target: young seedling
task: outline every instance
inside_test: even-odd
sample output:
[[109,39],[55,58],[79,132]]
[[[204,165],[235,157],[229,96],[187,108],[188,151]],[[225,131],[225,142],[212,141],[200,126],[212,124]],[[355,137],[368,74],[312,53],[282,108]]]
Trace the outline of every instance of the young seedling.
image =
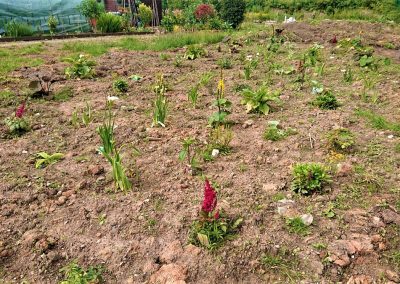
[[37,153],[37,158],[35,164],[35,169],[44,168],[57,162],[64,158],[64,154],[60,153],[48,154],[45,152],[41,152]]
[[194,109],[195,107],[196,109],[196,105],[198,100],[199,94],[199,84],[197,84],[190,89],[188,93],[188,99],[191,103]]
[[103,274],[103,268],[99,266],[95,267],[90,266],[87,270],[82,268],[74,261],[66,266],[59,270],[64,274],[64,280],[61,281],[60,284],[74,284],[81,283],[79,284],[99,283],[103,283],[102,272]]
[[127,93],[129,89],[129,87],[128,82],[122,79],[118,79],[114,81],[112,86],[113,86],[114,91],[116,91],[118,93]]
[[347,151],[351,149],[354,146],[355,142],[355,138],[353,133],[349,130],[345,128],[339,128],[331,131],[330,131],[327,136],[328,142],[329,149],[330,148],[337,151]]
[[93,121],[93,117],[91,108],[88,102],[86,102],[86,105],[82,113],[82,122],[86,127]]
[[256,59],[249,59],[247,63],[244,68],[244,76],[246,80],[250,80],[252,72],[257,68],[258,64],[258,60]]
[[273,107],[273,103],[280,104],[281,100],[279,99],[280,93],[279,91],[271,92],[268,90],[266,86],[262,86],[261,88],[256,91],[252,91],[251,89],[246,89],[242,91],[241,95],[242,97],[241,104],[246,106],[246,113],[257,113],[266,115],[269,114]]
[[160,126],[165,127],[165,122],[167,114],[168,106],[168,104],[166,96],[165,97],[166,87],[164,81],[163,75],[160,75],[158,82],[154,88],[154,91],[156,95],[156,98],[154,102],[153,118],[153,122],[152,127],[157,126],[155,127]]
[[194,148],[196,141],[194,138],[189,137],[189,138],[184,139],[182,143],[182,149],[179,154],[179,160],[183,162],[183,161],[187,160],[187,165],[190,169],[191,172],[193,176],[197,175],[201,170],[198,160],[196,156],[196,152]]
[[85,55],[81,54],[77,57],[70,58],[66,58],[65,61],[72,64],[72,66],[66,68],[65,71],[66,77],[72,79],[76,78],[83,79],[88,79],[92,78],[95,74],[93,67],[96,63],[93,61],[88,59]]
[[340,105],[340,104],[331,90],[325,90],[320,94],[318,94],[316,98],[313,102],[314,105],[319,107],[320,109],[329,110],[333,110],[337,109]]
[[304,195],[310,195],[317,192],[321,191],[325,185],[331,182],[331,177],[327,172],[327,168],[320,164],[316,163],[301,163],[295,165],[293,169],[293,179],[291,187],[294,192]]
[[218,109],[218,111],[212,115],[209,119],[209,125],[214,128],[226,123],[226,118],[230,113],[230,108],[232,104],[229,100],[225,98],[225,85],[223,77],[222,70],[221,71],[220,79],[219,81],[216,94],[216,99],[213,103],[213,106],[216,106]]
[[29,122],[24,116],[26,109],[26,104],[24,101],[16,110],[14,116],[6,118],[5,120],[5,124],[7,125],[10,134],[13,135],[19,136],[29,131],[30,130],[30,126]]

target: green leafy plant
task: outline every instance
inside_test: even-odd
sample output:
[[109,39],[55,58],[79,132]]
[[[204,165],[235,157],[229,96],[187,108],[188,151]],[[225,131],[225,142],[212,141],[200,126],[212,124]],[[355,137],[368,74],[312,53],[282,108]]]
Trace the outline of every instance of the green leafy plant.
[[280,127],[279,121],[269,121],[266,129],[264,132],[264,139],[271,141],[277,141],[281,140],[285,138],[289,135],[295,134],[297,132],[289,127],[286,131]]
[[114,33],[121,32],[123,29],[123,20],[121,16],[116,15],[109,13],[104,13],[99,16],[99,17],[97,21],[96,28],[102,33]]
[[95,62],[91,60],[88,59],[85,55],[81,54],[77,57],[69,58],[65,58],[65,61],[71,63],[72,66],[66,68],[65,70],[65,74],[66,74],[68,78],[75,78],[86,79],[91,78],[93,77],[95,73],[93,67],[94,65],[95,67]]
[[64,274],[64,280],[61,281],[60,284],[98,284],[103,283],[102,272],[103,274],[103,268],[99,266],[97,267],[93,267],[91,266],[86,270],[82,268],[74,261],[66,266],[59,270]]
[[336,214],[334,210],[335,208],[335,206],[331,203],[330,202],[324,211],[323,209],[323,215],[328,218],[331,219],[335,218]]
[[129,89],[129,86],[127,81],[123,79],[118,79],[113,82],[113,86],[112,84],[114,90],[119,93],[127,93]]
[[198,45],[190,45],[187,49],[184,55],[184,58],[190,60],[194,60],[198,58],[206,56],[207,54],[206,50],[202,47]]
[[360,67],[364,68],[368,68],[372,70],[377,70],[378,66],[376,62],[376,61],[373,56],[364,55],[359,59],[359,63]]
[[51,15],[48,19],[47,23],[49,28],[50,34],[54,34],[55,33],[57,28],[58,22],[57,18],[53,15]]
[[234,219],[230,219],[216,209],[217,205],[217,196],[216,192],[212,187],[208,180],[205,181],[204,196],[201,208],[199,220],[196,220],[192,225],[189,237],[189,242],[194,245],[204,247],[210,250],[214,250],[218,248],[226,241],[234,238],[243,220],[242,218]]
[[257,68],[258,64],[258,60],[256,59],[250,59],[252,60],[248,60],[244,68],[244,75],[246,80],[250,80],[252,72]]
[[175,67],[179,68],[183,66],[183,59],[184,57],[180,55],[177,55],[175,58],[173,63]]
[[321,191],[325,185],[331,182],[331,177],[327,172],[327,168],[321,164],[315,163],[299,163],[294,166],[293,171],[293,179],[291,187],[294,192],[304,195],[309,195]]
[[232,63],[230,59],[225,57],[220,59],[217,62],[218,66],[223,69],[231,69],[232,67]]
[[186,160],[192,174],[192,175],[196,175],[201,172],[201,168],[198,160],[196,151],[194,148],[196,141],[194,138],[189,137],[189,138],[184,139],[182,143],[182,149],[179,154],[179,160],[183,162],[184,161]]
[[220,79],[218,85],[216,94],[216,99],[213,103],[213,106],[216,106],[218,109],[218,111],[211,115],[208,121],[210,126],[214,128],[226,123],[225,119],[230,113],[230,108],[232,104],[229,100],[225,98],[225,85],[222,73],[222,70],[221,72]]
[[280,104],[281,100],[279,99],[280,93],[279,91],[272,92],[268,90],[266,86],[263,86],[256,91],[252,91],[251,89],[246,89],[241,92],[242,99],[241,104],[246,106],[247,113],[258,113],[266,115],[270,113],[273,108],[273,103]]
[[156,85],[154,88],[154,91],[156,95],[156,98],[154,102],[153,117],[153,122],[152,126],[160,126],[165,127],[165,122],[167,114],[168,106],[166,95],[165,97],[166,87],[164,83],[164,78],[161,74]]
[[93,121],[93,117],[91,107],[87,101],[86,104],[86,105],[83,111],[82,112],[82,121],[85,126],[87,126]]
[[112,174],[115,185],[116,190],[120,189],[121,191],[126,192],[132,188],[132,185],[126,174],[126,170],[123,167],[119,149],[117,148],[114,137],[114,131],[115,119],[110,107],[106,112],[105,118],[103,123],[97,130],[102,142],[102,147],[100,147],[100,151],[105,158],[109,161],[112,167]]
[[343,75],[343,80],[347,83],[351,83],[353,80],[353,72],[350,66],[347,66]]
[[292,218],[287,218],[286,220],[286,224],[287,228],[290,233],[294,233],[303,236],[305,236],[309,234],[309,227],[305,224],[301,218],[302,217],[296,217]]
[[37,169],[46,167],[55,163],[63,159],[64,158],[64,154],[60,153],[48,154],[45,152],[40,152],[36,154],[37,156],[37,158],[35,164],[35,168]]
[[313,102],[314,105],[319,107],[320,109],[331,110],[337,109],[340,105],[337,99],[331,90],[325,90],[320,94],[318,94],[316,98]]
[[11,37],[24,37],[31,36],[35,33],[34,32],[31,26],[25,23],[18,22],[14,20],[12,20],[5,25],[5,32],[6,36]]
[[25,103],[22,103],[17,109],[14,115],[14,116],[6,118],[4,122],[7,126],[9,130],[10,134],[19,136],[30,130],[30,124],[29,122],[24,116],[26,110]]
[[82,15],[88,19],[96,19],[100,17],[100,15],[104,13],[104,7],[95,0],[83,0],[80,5],[77,6],[77,8]]
[[345,151],[350,149],[354,146],[355,142],[355,138],[353,133],[349,130],[345,128],[339,128],[333,130],[329,132],[327,136],[328,142],[328,146],[332,149],[340,151]]
[[149,25],[151,23],[153,15],[153,12],[151,8],[143,3],[141,3],[140,5],[139,3],[138,11],[139,17],[142,25],[145,26]]
[[199,84],[197,84],[190,89],[188,93],[188,99],[191,103],[194,109],[195,108],[196,108],[197,101],[199,96]]

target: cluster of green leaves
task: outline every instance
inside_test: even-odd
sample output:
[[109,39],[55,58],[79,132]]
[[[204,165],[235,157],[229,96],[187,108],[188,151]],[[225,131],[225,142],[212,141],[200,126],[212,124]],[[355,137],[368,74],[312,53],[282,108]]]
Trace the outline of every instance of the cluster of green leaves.
[[142,27],[150,24],[153,16],[153,12],[151,8],[143,3],[140,3],[138,8],[138,12]]
[[109,161],[112,167],[112,173],[113,179],[115,183],[116,190],[120,189],[121,191],[126,192],[131,189],[132,185],[126,174],[126,170],[123,167],[120,154],[120,150],[117,148],[114,137],[114,131],[115,119],[110,106],[109,104],[106,113],[105,118],[101,126],[96,129],[102,141],[102,147],[100,147],[100,151],[105,158]]
[[220,125],[215,128],[211,129],[207,145],[203,151],[203,159],[206,161],[210,161],[214,159],[213,155],[213,151],[218,150],[220,155],[226,155],[230,153],[232,148],[230,145],[234,135],[233,131],[228,127],[224,125]]
[[119,93],[124,93],[128,92],[129,86],[127,81],[123,79],[118,79],[114,81],[112,86],[115,91]]
[[335,96],[331,90],[324,90],[322,93],[318,94],[314,101],[313,102],[314,105],[319,107],[320,109],[331,110],[337,109],[340,105],[340,104]]
[[225,69],[231,69],[232,67],[232,63],[230,59],[226,57],[219,59],[217,63],[220,68]]
[[321,191],[325,185],[331,182],[331,178],[326,167],[320,164],[316,163],[299,163],[294,166],[293,171],[293,180],[291,186],[292,190],[297,193],[304,195],[309,195]]
[[293,218],[287,218],[286,220],[286,224],[287,228],[290,233],[294,233],[303,236],[305,236],[309,234],[309,228],[303,221],[301,217],[295,217]]
[[[86,102],[85,108],[81,110],[81,120],[84,126],[87,127],[94,119],[93,112],[92,114],[92,109],[88,102]],[[71,124],[75,127],[80,127],[79,116],[78,111],[74,111],[72,114],[71,120]]]
[[203,57],[207,55],[207,51],[202,47],[198,45],[190,45],[187,49],[184,55],[184,58],[190,60],[194,60],[198,58]]
[[103,283],[102,272],[103,274],[103,268],[99,266],[97,267],[93,267],[91,266],[86,270],[81,267],[75,262],[71,262],[66,266],[59,270],[64,274],[64,280],[61,281],[60,284],[98,284]]
[[104,6],[98,3],[98,1],[94,0],[83,0],[81,3],[77,8],[82,15],[88,19],[96,19],[100,17],[105,11]]
[[55,33],[57,28],[58,22],[57,18],[53,15],[52,15],[48,18],[47,23],[49,28],[50,34],[54,34]]
[[283,139],[290,135],[292,135],[296,133],[295,129],[290,128],[286,129],[287,130],[281,128],[279,122],[280,121],[269,121],[266,129],[264,132],[264,139],[271,141],[278,141]]
[[22,117],[21,118],[17,117],[9,117],[4,120],[4,121],[9,130],[9,133],[12,135],[20,136],[21,135],[29,131],[30,131],[30,124],[28,120],[26,118]]
[[355,137],[353,133],[348,129],[344,128],[339,128],[333,130],[329,132],[327,136],[328,142],[329,147],[335,150],[342,151],[346,151],[350,149],[354,146],[355,142]]
[[152,126],[160,126],[165,127],[165,122],[167,114],[168,109],[168,105],[167,98],[165,95],[167,88],[166,90],[166,86],[164,83],[164,79],[163,75],[160,75],[156,84],[154,88],[154,91],[156,95],[156,98],[154,102],[153,117],[153,122]]
[[191,229],[189,237],[189,242],[194,245],[204,247],[210,250],[214,250],[218,248],[223,245],[223,243],[234,238],[238,231],[243,221],[243,218],[232,220],[225,218],[221,212],[219,219],[207,220],[198,220],[193,223]]
[[270,113],[273,108],[273,104],[281,104],[280,95],[280,91],[269,91],[266,86],[261,86],[257,91],[253,91],[250,89],[246,89],[241,92],[242,99],[241,104],[245,105],[247,113],[257,113],[266,115]]
[[258,59],[250,59],[249,61],[248,59],[244,67],[244,75],[246,80],[250,80],[252,72],[257,68],[258,64]]
[[70,58],[66,58],[63,60],[71,64],[73,66],[70,66],[65,69],[65,73],[68,78],[75,78],[86,79],[91,78],[93,77],[95,73],[93,67],[96,63],[93,61],[88,59],[85,55],[81,54],[79,56]]
[[64,154],[60,153],[49,154],[45,152],[40,152],[38,153],[37,154],[37,158],[35,164],[35,168],[40,169],[38,168],[43,168],[53,164],[59,161],[64,158]]
[[123,29],[123,22],[122,17],[109,13],[102,13],[97,20],[96,27],[96,29],[103,33],[114,33],[121,32]]
[[11,37],[24,37],[31,36],[35,33],[34,32],[31,26],[25,23],[14,21],[16,20],[12,20],[5,25],[5,30],[6,36]]

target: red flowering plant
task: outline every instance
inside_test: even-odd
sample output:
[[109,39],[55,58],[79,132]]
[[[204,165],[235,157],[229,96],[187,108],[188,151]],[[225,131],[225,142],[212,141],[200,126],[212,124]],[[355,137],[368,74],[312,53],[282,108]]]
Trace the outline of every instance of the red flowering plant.
[[9,117],[5,119],[5,124],[8,126],[10,134],[19,136],[26,132],[30,130],[29,121],[25,119],[24,115],[26,111],[26,104],[24,101],[16,110],[14,116]]
[[211,18],[215,15],[215,11],[213,7],[211,5],[207,4],[202,4],[198,5],[194,13],[195,17],[198,21],[204,22]]
[[217,209],[217,192],[207,179],[204,188],[204,195],[201,207],[199,220],[195,221],[192,226],[189,238],[189,242],[195,245],[204,247],[211,250],[216,249],[222,245],[225,241],[233,238],[237,232],[243,220],[242,218],[234,219],[236,220],[226,218],[224,214]]

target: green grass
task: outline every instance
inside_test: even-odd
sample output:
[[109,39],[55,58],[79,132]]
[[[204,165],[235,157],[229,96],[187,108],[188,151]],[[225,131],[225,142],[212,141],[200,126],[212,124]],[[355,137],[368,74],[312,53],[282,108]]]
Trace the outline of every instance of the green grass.
[[106,53],[111,48],[121,48],[127,50],[142,51],[146,50],[157,51],[162,51],[174,48],[180,48],[188,45],[199,44],[212,44],[220,42],[225,37],[226,33],[219,32],[200,31],[196,32],[175,33],[157,36],[141,37],[136,36],[126,37],[120,40],[116,41],[90,42],[79,42],[65,43],[61,49],[73,53],[82,53],[94,56],[99,56]]
[[286,220],[286,224],[287,228],[290,233],[294,233],[303,236],[305,236],[309,234],[309,229],[307,225],[305,224],[304,223],[300,217],[296,217],[294,218],[290,218]]
[[387,121],[384,117],[377,114],[369,110],[356,110],[356,115],[360,117],[362,117],[368,120],[371,126],[371,127],[382,130],[387,130],[396,132],[400,132],[400,124]]
[[43,64],[44,60],[39,58],[30,58],[25,55],[31,55],[43,53],[44,49],[42,44],[32,44],[18,48],[14,46],[9,48],[0,48],[0,75],[5,75],[11,72],[20,67],[24,66],[31,67],[35,67]]
[[73,91],[72,89],[68,87],[65,87],[60,90],[60,91],[55,94],[53,99],[56,101],[60,102],[64,102],[69,100],[69,99],[73,97]]

